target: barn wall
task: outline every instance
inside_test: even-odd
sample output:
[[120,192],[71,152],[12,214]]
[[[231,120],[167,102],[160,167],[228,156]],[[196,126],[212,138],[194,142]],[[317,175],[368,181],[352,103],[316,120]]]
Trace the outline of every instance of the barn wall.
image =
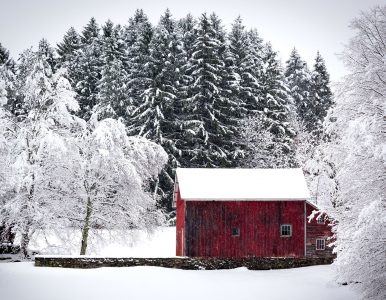
[[[314,218],[309,222],[307,218],[306,229],[306,256],[323,257],[333,257],[334,255],[332,252],[332,247],[326,247],[331,241],[327,239],[332,236],[331,228],[328,222],[326,222],[323,224],[318,224],[316,218]],[[316,239],[320,238],[326,239],[326,246],[325,250],[316,250]],[[307,216],[310,216],[315,208],[307,203],[306,206]]]
[[[195,257],[199,256],[206,257],[212,256],[217,257],[277,256],[304,256],[304,201],[190,201],[186,201],[185,206],[185,219],[186,244],[185,255]],[[291,224],[293,232],[291,237],[280,237],[280,224]],[[240,228],[240,236],[232,236],[232,228]]]
[[180,192],[178,187],[177,191],[176,208],[176,255],[179,256],[184,256],[185,254],[183,253],[184,239],[185,217],[185,202],[181,200]]

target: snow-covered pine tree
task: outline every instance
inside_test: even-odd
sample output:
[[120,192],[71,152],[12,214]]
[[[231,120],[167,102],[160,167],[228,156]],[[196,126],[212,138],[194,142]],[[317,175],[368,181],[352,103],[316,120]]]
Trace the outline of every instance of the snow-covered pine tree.
[[314,131],[317,135],[322,129],[322,125],[325,118],[329,109],[332,107],[333,103],[332,93],[329,84],[330,84],[329,75],[326,68],[324,60],[318,51],[316,56],[311,78],[311,104],[309,108],[312,112],[305,121],[306,127],[309,131]]
[[55,56],[55,51],[53,47],[49,44],[47,40],[43,38],[43,39],[39,41],[39,46],[38,46],[40,54],[41,52],[45,57],[47,62],[51,68],[52,70],[53,73],[57,68],[56,63],[57,65],[57,60]]
[[19,69],[18,80],[24,80],[18,84],[26,112],[24,117],[17,125],[12,153],[14,160],[13,169],[11,173],[13,188],[16,192],[14,196],[7,201],[1,211],[1,218],[0,223],[11,225],[16,232],[20,233],[21,239],[21,250],[23,255],[28,256],[27,249],[30,238],[37,229],[45,229],[55,224],[59,221],[53,213],[55,205],[53,200],[66,201],[72,193],[62,193],[65,182],[61,182],[55,175],[66,171],[67,156],[65,152],[66,144],[77,123],[75,117],[69,112],[78,108],[69,83],[60,70],[54,75],[50,64],[51,58],[50,53],[47,54],[48,45],[43,41],[36,52],[28,50],[23,53],[21,63],[25,64]]
[[101,74],[101,78],[98,83],[97,105],[92,109],[98,114],[98,118],[102,119],[107,117],[120,118],[126,120],[130,118],[128,111],[130,104],[128,101],[128,94],[127,87],[128,75],[125,69],[126,60],[125,45],[121,37],[121,28],[115,25],[109,20],[102,28],[103,34],[101,38],[101,59],[103,63]]
[[79,34],[76,31],[73,27],[70,27],[68,31],[65,34],[63,38],[62,42],[61,42],[57,44],[57,48],[56,50],[59,56],[59,63],[58,61],[59,66],[67,66],[70,61],[74,60],[75,53],[81,46],[81,42]]
[[15,73],[15,64],[13,60],[9,56],[9,51],[0,44],[0,107],[2,107],[8,111],[15,115],[17,102],[16,100]]
[[4,65],[9,69],[14,72],[15,64],[14,60],[10,57],[9,51],[0,43],[0,66],[3,65]]
[[192,57],[193,51],[193,44],[194,44],[197,37],[196,32],[196,21],[192,15],[188,14],[187,16],[179,20],[177,24],[177,29],[179,32],[179,34],[182,46],[182,49],[184,56],[185,61],[187,61]]
[[[294,116],[294,123],[297,134],[295,141],[296,157],[297,163],[302,167],[306,177],[311,194],[316,204],[321,202],[332,205],[336,198],[337,184],[335,165],[330,158],[332,153],[328,153],[325,143],[327,138],[322,123],[315,120],[314,100],[311,96],[312,92],[312,84],[311,75],[306,64],[301,58],[296,49],[294,48],[286,65],[285,75],[290,90],[290,94],[294,101],[295,112]],[[315,132],[315,123],[319,124]]]
[[296,118],[299,123],[303,126],[307,126],[310,119],[310,114],[313,113],[311,105],[311,96],[310,98],[311,90],[311,75],[308,69],[306,62],[302,60],[297,50],[294,48],[291,53],[289,58],[286,63],[285,75],[289,89],[289,93],[293,100],[296,112]]
[[224,167],[235,167],[239,165],[239,160],[243,155],[243,150],[239,143],[240,139],[239,131],[240,122],[245,118],[245,110],[242,106],[242,102],[238,96],[239,83],[237,75],[234,70],[234,63],[231,56],[227,38],[227,33],[223,27],[221,19],[213,12],[210,16],[210,22],[214,31],[214,38],[220,42],[218,56],[223,66],[220,70],[221,71],[220,75],[220,101],[217,102],[220,117],[219,118],[223,123],[227,129],[227,133],[223,132],[226,136],[223,141],[223,147],[228,153],[228,158]]
[[[189,63],[192,58],[193,52],[193,46],[197,38],[196,27],[196,21],[190,13],[184,18],[180,19],[178,23],[178,29],[181,42],[182,50],[182,54],[183,60],[180,71],[180,87],[178,93],[178,99],[175,103],[175,110],[178,115],[180,120],[184,120],[184,115],[186,112],[186,106],[183,100],[191,97],[188,94],[189,88],[194,82]],[[182,124],[179,125],[177,129],[181,139],[181,132]]]
[[259,109],[265,117],[264,119],[266,123],[265,125],[275,136],[275,142],[281,145],[284,154],[276,158],[277,162],[276,167],[286,167],[295,165],[294,152],[294,142],[295,132],[290,121],[291,121],[291,115],[290,107],[292,103],[292,100],[289,94],[282,68],[275,52],[269,43],[265,47],[263,59],[264,65],[261,76],[260,83],[261,83],[260,88]]
[[86,120],[90,118],[92,110],[97,103],[98,85],[101,75],[102,60],[101,57],[101,44],[99,31],[100,31],[99,27],[94,18],[92,18],[81,33],[81,48],[76,53],[75,58],[68,65],[70,81],[77,95],[77,98],[80,108],[77,115]]
[[[149,48],[153,33],[153,28],[146,15],[142,9],[136,10],[133,17],[129,19],[129,24],[123,29],[124,33],[123,34],[124,40],[127,46],[127,64],[126,69],[128,76],[129,74],[128,89],[129,100],[133,105],[134,107],[138,107],[141,95],[149,85],[148,79],[148,75],[144,69],[144,67],[149,60],[150,52]],[[130,120],[126,121],[130,124]]]
[[[257,116],[260,92],[260,85],[259,81],[262,68],[261,47],[261,40],[258,36],[256,31],[247,32],[239,16],[234,22],[230,33],[228,37],[229,45],[229,53],[228,60],[230,60],[231,75],[237,81],[230,81],[230,85],[232,92],[232,97],[239,107],[239,129],[236,134],[240,151],[240,158],[243,160],[238,163],[245,166],[250,161],[251,153],[256,150],[252,141],[247,135],[244,127],[260,127],[255,123],[262,120],[261,116]],[[247,132],[252,133],[252,128]]]
[[232,25],[232,28],[228,38],[229,40],[230,59],[232,60],[233,70],[236,74],[238,83],[236,93],[237,91],[237,97],[241,102],[242,105],[245,110],[244,115],[250,115],[256,112],[258,108],[259,86],[260,69],[262,68],[261,57],[261,53],[258,52],[256,46],[252,44],[250,36],[242,23],[241,17],[238,17]]
[[[175,134],[174,138],[177,148],[181,150],[181,151],[187,147],[186,142],[187,137],[186,132],[187,128],[193,127],[190,123],[188,127],[188,121],[191,117],[189,109],[189,105],[192,94],[191,86],[194,84],[194,78],[192,74],[193,70],[190,65],[194,51],[193,46],[197,38],[197,22],[191,14],[188,14],[187,16],[179,20],[178,24],[178,28],[182,49],[182,63],[180,69],[180,77],[178,95],[177,99],[174,102],[174,109],[175,113],[178,117],[176,120]],[[188,158],[180,152],[179,164],[183,166],[189,166]]]
[[184,101],[188,111],[185,116],[183,127],[183,134],[184,140],[182,141],[183,165],[201,167],[211,166],[224,167],[232,165],[232,157],[234,128],[232,124],[234,121],[234,117],[229,99],[224,98],[221,86],[223,83],[225,71],[225,63],[222,59],[223,44],[218,38],[222,37],[221,29],[218,23],[217,17],[210,18],[204,13],[199,20],[197,28],[197,38],[193,46],[193,51],[192,58],[187,62],[188,66],[187,71],[193,77],[193,84],[187,87],[186,92],[187,97]]
[[84,28],[81,35],[81,41],[82,45],[90,45],[100,38],[100,29],[98,24],[95,18],[93,16],[88,23]]
[[[249,49],[253,62],[253,67],[250,72],[255,78],[259,81],[263,71],[263,63],[264,49],[264,45],[263,40],[256,29],[252,29],[248,31],[248,34],[249,43],[250,51]],[[256,104],[254,104],[255,106],[256,108]]]
[[155,184],[155,193],[161,196],[161,205],[169,210],[171,209],[171,202],[174,180],[174,170],[178,165],[179,151],[176,147],[175,142],[178,138],[175,109],[175,103],[178,93],[180,77],[180,67],[182,63],[182,58],[181,43],[179,39],[176,23],[168,9],[162,16],[158,25],[155,29],[152,40],[150,44],[150,52],[149,61],[144,67],[147,77],[148,86],[143,93],[138,108],[134,110],[129,132],[146,138],[162,146],[169,155],[169,161],[167,167],[162,173],[160,177],[160,182]]
[[122,30],[120,25],[116,25],[109,19],[102,27],[101,45],[102,49],[102,58],[104,63],[111,61],[115,58],[121,60],[123,64],[127,64],[126,48],[126,44],[124,43],[122,35],[123,35]]

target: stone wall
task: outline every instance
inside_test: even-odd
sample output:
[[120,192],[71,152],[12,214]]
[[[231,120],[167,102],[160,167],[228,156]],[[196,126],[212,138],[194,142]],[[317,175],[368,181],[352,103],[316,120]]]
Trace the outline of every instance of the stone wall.
[[333,262],[333,258],[304,257],[306,258],[270,258],[260,257],[235,259],[229,258],[122,258],[78,257],[35,256],[35,266],[44,267],[82,268],[86,269],[90,268],[107,267],[121,267],[144,266],[151,266],[191,270],[206,270],[231,269],[241,267],[245,267],[251,270],[258,270],[281,269],[302,267],[315,265],[330,264]]

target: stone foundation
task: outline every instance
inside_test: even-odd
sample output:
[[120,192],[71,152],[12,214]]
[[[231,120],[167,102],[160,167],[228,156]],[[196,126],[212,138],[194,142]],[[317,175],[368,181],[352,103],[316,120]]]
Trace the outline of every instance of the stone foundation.
[[258,270],[281,269],[293,268],[317,265],[330,264],[333,262],[333,258],[320,258],[316,257],[294,258],[267,258],[263,257],[245,258],[177,258],[122,258],[80,257],[35,256],[35,266],[44,267],[79,268],[85,269],[103,267],[122,267],[145,266],[150,266],[172,268],[188,270],[208,270],[229,269],[245,267],[251,270]]

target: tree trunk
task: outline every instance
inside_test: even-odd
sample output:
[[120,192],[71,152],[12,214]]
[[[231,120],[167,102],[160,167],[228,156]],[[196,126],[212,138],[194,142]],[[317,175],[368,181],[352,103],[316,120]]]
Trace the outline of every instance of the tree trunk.
[[88,238],[89,231],[90,225],[90,220],[92,212],[92,204],[90,196],[89,195],[87,202],[86,214],[84,226],[82,232],[82,238],[80,255],[85,255],[86,253]]
[[26,225],[24,230],[21,236],[21,238],[20,249],[22,254],[26,259],[28,256],[28,251],[27,249],[30,241],[29,230],[29,225]]
[[157,177],[155,186],[153,194],[154,201],[155,200],[157,199],[157,195],[159,184],[159,177]]

